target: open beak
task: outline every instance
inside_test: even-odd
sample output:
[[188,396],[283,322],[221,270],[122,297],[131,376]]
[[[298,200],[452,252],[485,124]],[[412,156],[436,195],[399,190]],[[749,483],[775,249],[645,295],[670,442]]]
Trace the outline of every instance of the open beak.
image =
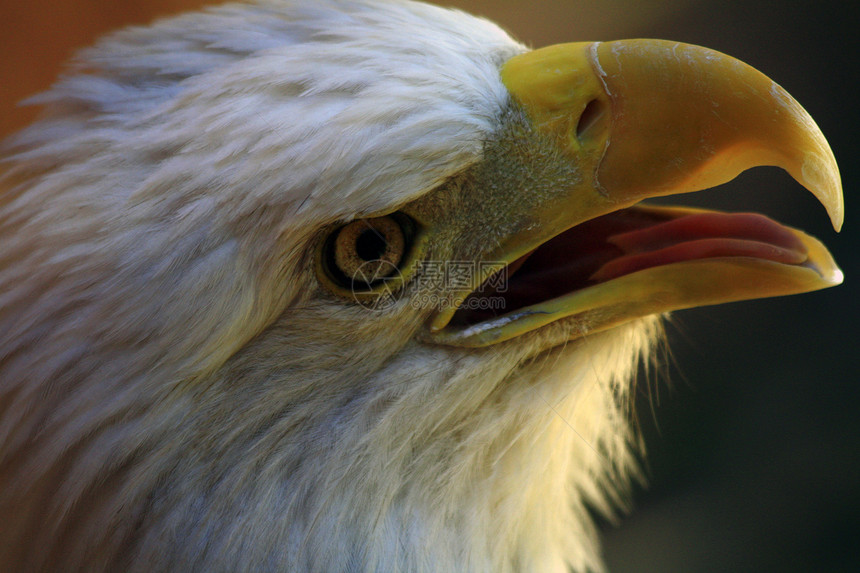
[[785,90],[753,68],[724,54],[697,46],[654,40],[559,44],[513,57],[502,69],[502,80],[537,129],[553,138],[560,150],[579,166],[584,180],[539,207],[533,217],[539,224],[510,238],[486,258],[507,263],[505,270],[457,297],[460,303],[493,296],[504,305],[464,304],[436,314],[430,326],[433,341],[472,348],[507,340],[563,318],[573,317],[581,334],[603,330],[646,315],[702,305],[811,291],[839,284],[843,276],[825,247],[816,239],[757,214],[730,214],[682,208],[664,208],[636,205],[646,198],[697,191],[727,182],[748,168],[764,165],[780,166],[821,201],[838,232],[843,222],[843,199],[838,167],[827,142],[812,118]]

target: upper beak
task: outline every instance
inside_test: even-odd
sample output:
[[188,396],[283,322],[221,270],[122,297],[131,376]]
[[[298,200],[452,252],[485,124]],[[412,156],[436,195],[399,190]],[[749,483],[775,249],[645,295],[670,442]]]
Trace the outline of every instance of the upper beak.
[[[696,46],[656,40],[560,44],[522,54],[507,61],[500,74],[514,101],[525,111],[535,128],[555,141],[558,148],[579,166],[584,180],[543,203],[533,215],[540,224],[512,237],[487,257],[522,266],[526,258],[552,243],[555,258],[576,254],[572,228],[630,207],[647,198],[696,191],[729,181],[748,168],[764,165],[780,166],[824,204],[836,231],[842,227],[844,209],[839,171],[827,141],[811,117],[784,89],[750,66],[718,52]],[[589,315],[585,330],[603,329],[643,315],[704,304],[803,292],[838,284],[843,277],[825,248],[814,238],[759,216],[751,230],[738,217],[705,215],[695,210],[638,208],[637,223],[624,222],[622,236],[606,230],[605,242],[621,249],[601,267],[570,291],[549,290],[549,299],[523,295],[503,316],[452,321],[454,310],[437,314],[431,325],[432,337],[439,342],[477,347],[508,339],[563,317]],[[566,263],[557,260],[550,269],[516,271],[523,276],[540,271],[557,282]],[[712,241],[703,252],[703,242],[690,249],[691,239]],[[533,260],[552,261],[546,252]]]

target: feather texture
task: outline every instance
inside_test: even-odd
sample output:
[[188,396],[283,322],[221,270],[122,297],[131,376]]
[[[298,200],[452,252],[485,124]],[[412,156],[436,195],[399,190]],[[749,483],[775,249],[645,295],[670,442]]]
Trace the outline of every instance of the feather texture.
[[492,24],[467,15],[411,2],[359,0],[301,2],[266,0],[222,7],[116,33],[81,55],[71,73],[34,102],[45,106],[44,118],[8,143],[0,185],[0,397],[0,568],[5,570],[252,571],[555,571],[600,569],[599,553],[586,502],[609,514],[634,466],[626,410],[627,385],[639,359],[659,337],[655,318],[546,350],[566,336],[564,323],[487,351],[459,351],[422,344],[416,336],[426,317],[404,301],[387,313],[372,313],[324,295],[316,282],[311,254],[322,229],[334,222],[391,210],[432,191],[481,162],[510,102],[497,73],[502,61],[525,50]]

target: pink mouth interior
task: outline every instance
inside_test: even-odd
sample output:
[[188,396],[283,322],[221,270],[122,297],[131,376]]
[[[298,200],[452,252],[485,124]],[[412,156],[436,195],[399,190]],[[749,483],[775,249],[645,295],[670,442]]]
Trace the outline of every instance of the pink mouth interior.
[[[603,282],[649,268],[688,261],[722,257],[747,257],[794,265],[802,264],[809,257],[805,246],[795,235],[774,221],[760,214],[703,212],[673,217],[657,210],[639,209],[634,207],[605,215],[565,231],[509,265],[506,288],[480,288],[470,295],[463,307],[454,314],[452,325],[470,325]],[[504,297],[504,305],[468,304],[470,298],[491,297]],[[486,284],[500,284],[506,281],[492,280]]]

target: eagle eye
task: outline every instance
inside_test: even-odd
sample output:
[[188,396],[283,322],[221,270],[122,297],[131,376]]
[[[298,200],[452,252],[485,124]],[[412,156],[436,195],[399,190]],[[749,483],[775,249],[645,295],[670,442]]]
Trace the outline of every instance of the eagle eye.
[[380,284],[399,277],[401,267],[409,249],[413,226],[412,220],[401,212],[386,216],[355,220],[335,230],[327,239],[324,251],[326,274],[343,288],[348,288],[354,291],[370,291]]

